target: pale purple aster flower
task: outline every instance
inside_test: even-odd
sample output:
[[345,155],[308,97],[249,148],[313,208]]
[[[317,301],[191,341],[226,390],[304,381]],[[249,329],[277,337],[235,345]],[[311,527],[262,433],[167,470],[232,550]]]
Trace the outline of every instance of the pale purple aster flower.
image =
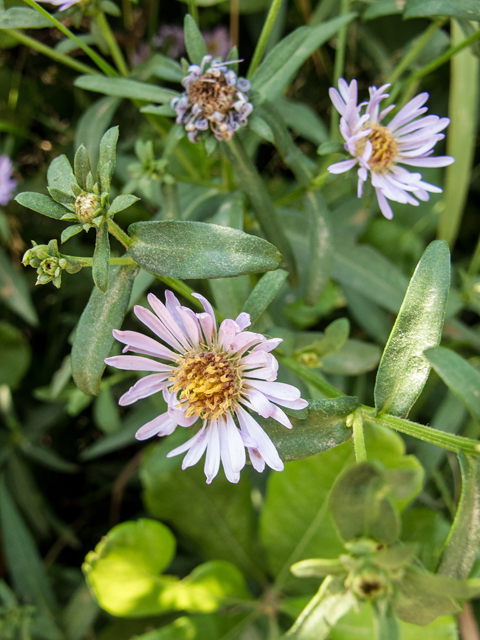
[[212,55],[215,58],[225,59],[230,51],[230,38],[228,29],[224,26],[218,26],[211,31],[202,31],[202,33],[208,53]]
[[254,107],[248,100],[248,92],[250,88],[250,82],[243,78],[237,77],[236,73],[226,66],[238,61],[223,62],[219,59],[215,59],[210,55],[205,55],[200,65],[191,65],[188,69],[188,74],[181,80],[185,90],[182,96],[173,98],[170,105],[177,113],[176,123],[188,130],[188,137],[191,142],[197,142],[196,137],[199,131],[204,131],[210,128],[218,140],[230,140],[238,128],[247,124],[247,119]]
[[75,4],[79,3],[82,0],[68,0],[65,2],[62,0],[38,0],[38,2],[51,4],[52,5],[59,7],[60,12],[61,11],[69,8]]
[[272,418],[288,428],[292,426],[288,417],[278,405],[293,409],[303,409],[308,403],[300,397],[300,391],[292,385],[276,382],[278,362],[270,352],[283,340],[277,338],[267,339],[261,334],[245,331],[250,324],[250,315],[242,312],[235,320],[225,319],[218,329],[213,309],[209,302],[200,294],[191,294],[202,302],[205,312],[195,314],[191,309],[182,306],[172,292],[167,291],[165,305],[153,294],[148,294],[148,300],[154,312],[137,305],[134,309],[137,318],[151,330],[162,342],[134,331],[113,331],[114,337],[126,345],[122,352],[129,351],[140,355],[124,355],[107,358],[105,362],[109,365],[120,369],[152,372],[135,383],[118,401],[121,406],[129,405],[142,398],[161,392],[168,406],[168,410],[140,428],[136,434],[136,439],[143,440],[156,436],[170,435],[178,426],[189,427],[199,419],[203,421],[200,430],[189,440],[169,453],[168,458],[186,452],[182,465],[184,469],[197,463],[206,451],[205,472],[209,484],[217,474],[221,461],[228,481],[237,483],[246,461],[245,447],[248,451],[253,467],[261,473],[266,465],[280,472],[284,466],[270,438],[247,409],[254,411],[264,418]]
[[13,192],[17,185],[17,182],[11,177],[13,168],[12,162],[8,156],[4,154],[5,155],[0,155],[0,205],[6,205],[11,200]]
[[420,94],[407,103],[393,118],[387,125],[381,124],[382,120],[396,105],[392,105],[380,111],[380,103],[390,95],[384,92],[390,85],[386,84],[379,88],[373,86],[369,88],[370,100],[357,105],[357,83],[354,79],[349,85],[343,78],[339,80],[339,92],[334,88],[330,88],[330,97],[336,109],[341,115],[340,130],[345,141],[344,147],[354,158],[331,165],[327,170],[336,174],[346,172],[358,164],[358,197],[362,196],[363,186],[370,172],[372,184],[375,189],[380,208],[384,216],[389,219],[394,216],[388,200],[415,205],[419,204],[418,200],[429,201],[429,192],[440,193],[442,189],[422,181],[422,174],[412,173],[398,164],[417,167],[444,167],[454,162],[454,158],[449,156],[431,157],[435,144],[446,136],[440,132],[448,126],[450,119],[432,115],[421,117],[428,109],[424,105],[430,95],[425,92]]

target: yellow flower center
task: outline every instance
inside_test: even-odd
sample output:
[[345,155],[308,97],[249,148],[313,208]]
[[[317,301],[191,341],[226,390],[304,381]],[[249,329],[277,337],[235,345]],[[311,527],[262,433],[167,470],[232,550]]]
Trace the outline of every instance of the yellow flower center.
[[201,108],[205,117],[211,116],[216,112],[223,114],[227,113],[233,106],[237,98],[237,90],[235,86],[228,85],[223,74],[216,75],[212,73],[207,73],[195,81],[190,83],[187,89],[187,93],[188,97],[192,103],[197,103]]
[[180,359],[178,368],[171,380],[173,384],[172,390],[179,393],[179,400],[188,401],[189,405],[185,413],[187,418],[196,415],[203,419],[215,419],[235,409],[242,387],[242,381],[238,364],[238,359],[232,358],[223,353],[207,352],[202,352],[195,354],[188,354]]
[[379,173],[383,172],[391,166],[397,155],[397,144],[396,140],[388,128],[377,124],[370,126],[371,131],[368,135],[360,140],[357,144],[357,155],[361,155],[365,148],[368,139],[371,143],[373,148],[372,153],[368,162],[372,170]]

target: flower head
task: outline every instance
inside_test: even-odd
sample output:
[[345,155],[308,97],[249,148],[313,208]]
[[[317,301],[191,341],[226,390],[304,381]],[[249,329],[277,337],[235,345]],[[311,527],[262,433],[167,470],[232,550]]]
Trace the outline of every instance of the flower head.
[[187,452],[182,465],[184,469],[197,463],[206,450],[205,473],[209,484],[217,474],[221,460],[228,481],[235,483],[239,481],[240,473],[246,462],[245,447],[255,470],[262,472],[266,464],[277,471],[283,470],[283,464],[271,440],[247,409],[255,411],[264,418],[272,418],[291,429],[290,420],[278,405],[293,409],[301,409],[307,406],[307,402],[300,398],[300,391],[291,385],[276,382],[278,363],[270,352],[280,343],[282,339],[268,339],[260,334],[244,330],[251,324],[248,313],[241,313],[235,320],[229,319],[223,321],[218,330],[212,306],[202,295],[192,294],[201,301],[206,312],[196,313],[181,305],[172,292],[167,291],[165,306],[154,294],[149,294],[148,300],[154,312],[140,306],[135,306],[134,313],[163,343],[135,331],[113,331],[115,338],[125,344],[124,353],[128,351],[141,355],[124,355],[107,358],[105,363],[120,369],[152,372],[137,382],[120,399],[119,404],[124,406],[161,391],[169,410],[140,428],[135,435],[139,440],[171,434],[177,426],[188,427],[201,420],[202,425],[198,432],[187,442],[169,453],[168,457]]
[[210,55],[205,55],[202,60],[201,65],[191,65],[188,69],[188,74],[181,80],[185,90],[181,97],[175,97],[170,104],[177,114],[176,123],[185,126],[190,142],[196,142],[196,137],[199,131],[204,131],[210,128],[218,140],[230,140],[238,127],[246,125],[248,116],[253,110],[253,106],[248,100],[249,81],[243,78],[239,78],[236,73],[226,66],[232,62],[223,62],[219,59],[215,59]]
[[66,0],[64,3],[64,0],[39,0],[39,2],[46,3],[53,5],[58,7],[60,12],[61,11],[67,9],[74,5],[82,1],[80,0]]
[[12,162],[8,156],[4,154],[5,155],[0,155],[0,205],[6,205],[12,197],[12,194],[18,183],[11,177],[13,168]]
[[340,130],[345,141],[345,148],[354,158],[331,165],[328,170],[332,173],[344,173],[358,164],[358,196],[361,197],[364,183],[370,174],[372,184],[376,191],[378,202],[383,215],[390,220],[394,215],[387,200],[418,205],[418,200],[429,201],[429,192],[440,193],[442,189],[424,182],[420,173],[411,173],[399,164],[417,167],[444,167],[454,162],[454,158],[447,156],[430,157],[437,142],[445,137],[440,132],[448,126],[450,119],[432,115],[421,118],[428,108],[423,106],[429,97],[427,92],[420,94],[406,104],[386,126],[382,121],[396,105],[391,105],[380,111],[380,103],[390,95],[384,92],[390,85],[386,84],[379,88],[374,86],[369,88],[370,96],[369,101],[357,105],[357,83],[355,79],[348,85],[344,79],[339,80],[339,91],[330,88],[330,97],[336,109],[341,115]]

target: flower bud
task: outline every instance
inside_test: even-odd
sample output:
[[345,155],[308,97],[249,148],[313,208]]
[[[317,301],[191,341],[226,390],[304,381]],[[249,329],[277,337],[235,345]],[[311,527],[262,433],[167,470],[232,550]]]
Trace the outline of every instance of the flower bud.
[[391,585],[387,575],[382,569],[371,566],[350,573],[345,581],[345,586],[350,589],[353,594],[360,600],[377,600],[388,597],[391,591]]
[[81,224],[91,223],[98,213],[100,206],[100,200],[96,194],[82,192],[76,199],[75,203],[76,215]]

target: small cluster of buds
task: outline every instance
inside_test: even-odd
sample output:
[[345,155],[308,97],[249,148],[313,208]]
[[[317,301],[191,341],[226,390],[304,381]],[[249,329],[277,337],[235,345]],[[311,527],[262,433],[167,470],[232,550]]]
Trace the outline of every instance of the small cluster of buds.
[[39,245],[32,241],[32,248],[26,251],[23,257],[22,262],[24,266],[31,266],[37,270],[37,278],[36,285],[43,285],[52,282],[55,287],[60,289],[61,283],[61,273],[65,270],[69,273],[76,273],[82,268],[81,264],[68,258],[59,253],[57,241],[52,239],[47,245]]
[[191,142],[197,142],[196,138],[199,131],[204,131],[210,128],[218,140],[230,140],[237,129],[247,124],[247,119],[253,109],[248,97],[250,82],[243,78],[239,78],[235,72],[227,66],[239,61],[223,62],[219,59],[213,59],[211,55],[205,55],[200,65],[191,65],[188,69],[188,74],[181,80],[185,90],[181,97],[175,97],[170,104],[177,114],[176,123],[188,130],[188,137]]

